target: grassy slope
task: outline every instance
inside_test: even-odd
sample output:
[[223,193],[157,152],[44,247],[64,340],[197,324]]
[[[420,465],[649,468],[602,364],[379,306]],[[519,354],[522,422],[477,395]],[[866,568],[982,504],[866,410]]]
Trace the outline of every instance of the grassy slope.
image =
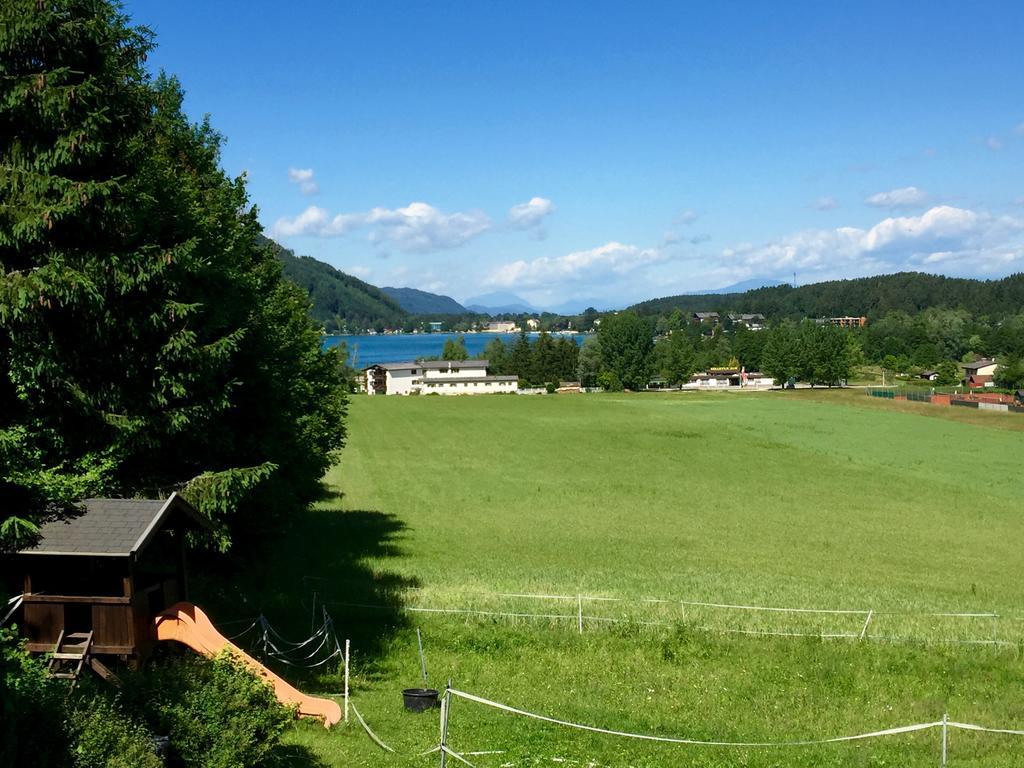
[[[1020,479],[1015,469],[1021,436],[1013,431],[878,407],[875,403],[826,392],[760,395],[696,395],[515,398],[356,398],[352,404],[351,445],[330,480],[345,490],[344,512],[315,512],[263,576],[278,585],[291,573],[290,600],[308,600],[309,585],[298,574],[325,578],[316,585],[348,633],[385,638],[371,653],[368,638],[357,641],[356,701],[375,729],[404,756],[436,744],[437,716],[403,713],[398,690],[419,681],[414,632],[397,622],[385,632],[377,613],[339,605],[395,599],[404,586],[419,584],[423,590],[404,593],[410,603],[503,607],[469,590],[550,590],[624,596],[656,595],[783,605],[868,606],[893,610],[985,608],[1022,614]],[[958,720],[1024,726],[1024,671],[1019,650],[722,636],[689,627],[588,626],[583,638],[561,624],[420,615],[433,682],[452,676],[456,686],[541,712],[613,728],[702,738],[777,739],[834,735],[935,719],[945,710]],[[698,749],[616,741],[515,719],[457,702],[451,742],[459,749],[505,749],[505,755],[472,758],[477,766],[550,764],[550,757],[609,765],[798,766],[934,766],[939,761],[937,732],[855,744],[786,751]],[[437,759],[386,756],[354,725],[329,733],[305,723],[288,736],[325,765],[429,765]],[[1009,737],[954,734],[951,749],[957,766],[1011,766],[1022,745]],[[626,610],[612,603],[588,606],[589,616]],[[285,612],[289,601],[276,594],[271,604]],[[346,537],[367,557],[347,553]]]

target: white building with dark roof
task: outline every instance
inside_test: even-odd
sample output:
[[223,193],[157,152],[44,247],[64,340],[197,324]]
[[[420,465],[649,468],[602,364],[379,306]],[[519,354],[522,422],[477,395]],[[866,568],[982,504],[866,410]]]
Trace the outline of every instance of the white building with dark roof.
[[518,377],[488,375],[488,360],[466,360],[462,361],[430,361],[377,364],[364,369],[366,394],[432,394],[451,395],[514,392],[518,391]]

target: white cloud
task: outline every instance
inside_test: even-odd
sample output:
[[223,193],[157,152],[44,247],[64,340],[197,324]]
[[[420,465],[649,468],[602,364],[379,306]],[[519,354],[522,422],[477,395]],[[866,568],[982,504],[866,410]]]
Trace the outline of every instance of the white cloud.
[[677,225],[686,225],[691,224],[697,220],[700,215],[692,209],[686,209],[679,212],[673,219],[673,223]]
[[311,206],[297,216],[279,218],[272,227],[272,236],[283,237],[301,236],[330,237],[342,236],[363,227],[370,229],[369,239],[375,243],[391,243],[401,250],[422,252],[456,248],[491,228],[491,220],[481,211],[460,212],[446,214],[426,203],[414,202],[403,208],[389,209],[378,207],[366,212],[330,214],[323,208]]
[[988,136],[985,140],[985,144],[987,148],[993,151],[1001,151],[1004,147],[1004,143],[998,136]]
[[313,169],[298,169],[291,166],[288,171],[288,176],[290,182],[298,185],[301,192],[305,195],[312,195],[319,192],[319,186],[314,177],[314,173]]
[[555,207],[550,199],[539,197],[533,197],[527,202],[513,206],[508,213],[508,223],[512,228],[528,230],[532,230],[537,238],[542,240],[545,235],[542,226],[544,220],[555,211]]
[[912,208],[924,205],[929,200],[926,192],[914,186],[909,186],[875,194],[868,197],[864,202],[868,205],[874,207],[892,209]]
[[814,208],[819,211],[830,211],[840,207],[838,202],[833,196],[825,196],[817,198],[813,204]]
[[602,277],[621,276],[666,260],[668,256],[658,249],[642,249],[636,246],[613,241],[592,249],[574,252],[558,257],[539,257],[529,261],[519,260],[505,264],[492,272],[485,282],[488,286],[524,288],[535,288],[568,283],[578,280],[593,281]]
[[360,265],[355,265],[347,267],[342,267],[341,271],[355,276],[364,279],[368,278],[372,273],[372,269],[368,267]]
[[986,213],[944,205],[934,207],[919,216],[889,217],[867,229],[847,227],[799,232],[759,246],[746,244],[723,251],[724,260],[732,266],[736,275],[787,274],[795,270],[822,278],[874,273],[899,269],[919,269],[928,265],[943,264],[945,269],[979,274],[1003,272],[1009,263],[1024,262],[1024,220],[1006,216],[996,217]]

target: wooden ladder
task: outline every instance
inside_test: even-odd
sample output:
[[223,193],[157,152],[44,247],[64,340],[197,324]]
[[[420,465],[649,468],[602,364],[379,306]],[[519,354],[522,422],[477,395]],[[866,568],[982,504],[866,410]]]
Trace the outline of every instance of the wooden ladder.
[[59,636],[53,652],[50,657],[48,665],[48,673],[55,678],[77,680],[89,654],[94,632],[65,634],[63,629]]

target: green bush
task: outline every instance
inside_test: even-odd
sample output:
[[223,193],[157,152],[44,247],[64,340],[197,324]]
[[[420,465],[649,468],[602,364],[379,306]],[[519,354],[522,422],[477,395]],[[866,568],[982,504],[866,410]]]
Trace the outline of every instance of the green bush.
[[553,394],[556,392],[557,386],[554,382],[547,382],[545,386],[546,392],[549,394]]
[[191,768],[229,768],[264,765],[279,744],[281,735],[293,720],[294,712],[278,702],[271,686],[230,655],[224,653],[211,660],[188,656],[149,667],[146,672],[126,678],[123,696],[130,711],[143,711],[154,733],[170,736],[170,757],[179,764]]
[[71,752],[75,768],[161,768],[163,762],[156,754],[152,737],[144,727],[133,721],[113,702],[104,696],[97,694],[81,700],[71,709],[68,724],[71,740]]
[[62,738],[63,724],[63,691],[57,681],[49,678],[42,663],[25,652],[13,631],[0,629],[0,767],[31,765],[41,768],[66,765],[66,740]]

